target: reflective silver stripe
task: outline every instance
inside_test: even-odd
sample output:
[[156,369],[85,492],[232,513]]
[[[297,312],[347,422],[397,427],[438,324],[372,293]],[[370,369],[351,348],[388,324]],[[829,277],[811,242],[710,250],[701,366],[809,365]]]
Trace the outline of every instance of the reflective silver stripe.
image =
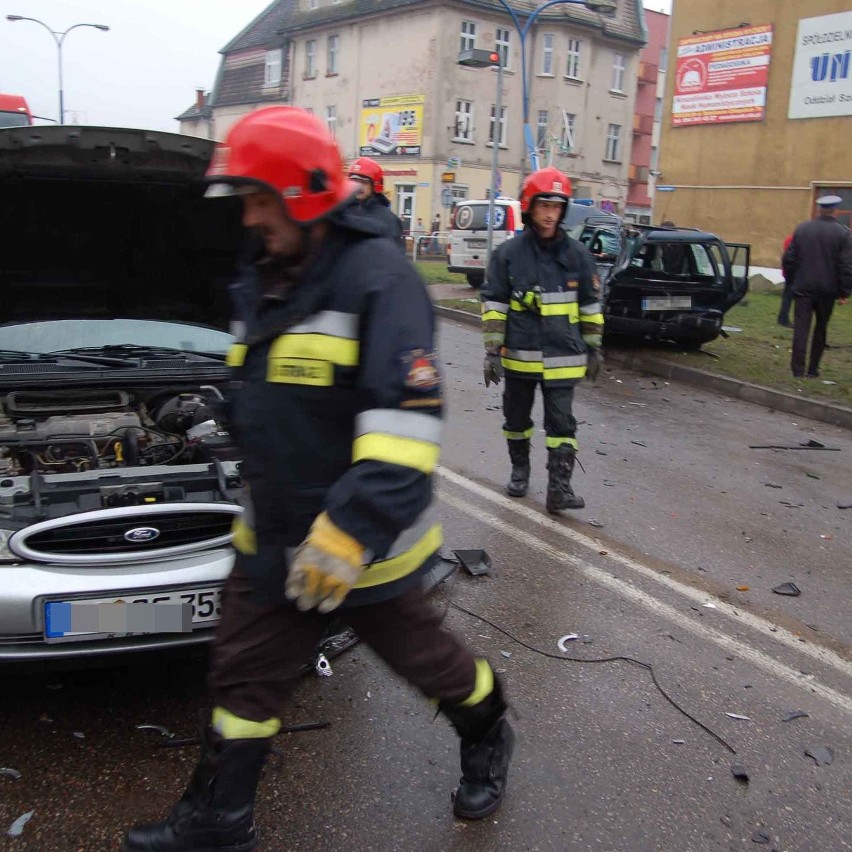
[[555,304],[576,302],[578,298],[578,294],[576,290],[551,293],[550,292],[541,294],[541,304]]
[[581,314],[598,314],[602,312],[601,303],[598,302],[585,305],[581,305],[579,309]]
[[493,301],[484,301],[482,304],[482,312],[495,311],[502,313],[508,313],[509,309],[509,304]]
[[503,358],[520,361],[531,362],[540,362],[542,359],[542,352],[534,350],[505,350],[501,353]]
[[304,334],[315,333],[356,340],[359,338],[358,329],[360,315],[336,311],[323,311],[305,321],[287,330],[287,334]]
[[424,413],[394,409],[374,409],[362,413],[356,417],[355,432],[356,437],[371,433],[381,433],[439,444],[441,440],[442,422],[440,418]]
[[231,321],[229,330],[235,339],[236,344],[244,341],[246,336],[246,323],[238,320]]
[[430,528],[439,522],[437,507],[431,504],[414,522],[411,526],[399,534],[386,555],[380,561],[388,560],[409,550],[428,532]]
[[580,367],[586,365],[587,361],[587,356],[583,354],[571,356],[558,356],[544,357],[543,362],[545,369],[565,367]]

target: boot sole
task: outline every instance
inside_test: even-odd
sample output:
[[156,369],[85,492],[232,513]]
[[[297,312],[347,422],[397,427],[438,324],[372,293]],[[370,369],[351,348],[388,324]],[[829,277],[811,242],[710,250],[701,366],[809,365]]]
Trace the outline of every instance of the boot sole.
[[460,818],[470,820],[476,820],[484,818],[495,812],[501,803],[505,795],[505,789],[504,793],[494,802],[487,807],[477,812],[466,812],[461,810],[454,806],[454,814]]
[[[193,847],[191,852],[250,852],[256,848],[258,844],[258,839],[243,844],[224,846],[206,847]],[[123,841],[121,848],[121,852],[152,852],[151,848],[135,845],[129,845]]]

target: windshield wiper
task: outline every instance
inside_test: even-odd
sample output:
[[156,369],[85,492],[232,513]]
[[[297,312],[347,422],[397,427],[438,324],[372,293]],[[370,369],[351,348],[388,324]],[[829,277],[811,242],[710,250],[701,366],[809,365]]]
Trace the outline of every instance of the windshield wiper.
[[127,363],[122,358],[141,359],[149,359],[183,357],[189,359],[207,359],[224,360],[225,354],[201,352],[184,349],[133,344],[110,344],[96,347],[81,347],[53,352],[54,355],[110,357],[116,363]]
[[78,355],[70,351],[65,352],[38,353],[13,350],[0,350],[0,361],[7,363],[25,363],[29,361],[46,362],[57,362],[61,360],[75,360],[83,363],[104,366],[116,366],[127,367],[126,362],[116,359]]

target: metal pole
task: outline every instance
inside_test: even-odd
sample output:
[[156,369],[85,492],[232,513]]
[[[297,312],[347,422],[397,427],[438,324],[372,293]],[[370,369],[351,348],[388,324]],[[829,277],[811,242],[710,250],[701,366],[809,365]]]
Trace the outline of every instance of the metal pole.
[[59,85],[59,122],[62,126],[65,120],[64,115],[64,92],[63,71],[62,42],[64,35],[63,33],[63,37],[58,39],[54,36],[57,45],[58,57]]
[[497,190],[498,174],[498,161],[499,143],[502,133],[501,113],[502,109],[503,65],[503,59],[502,54],[498,54],[500,58],[497,68],[497,88],[495,100],[495,109],[492,144],[491,190],[489,196],[489,205],[487,235],[486,268],[486,275],[490,264],[492,254],[495,211],[495,198]]

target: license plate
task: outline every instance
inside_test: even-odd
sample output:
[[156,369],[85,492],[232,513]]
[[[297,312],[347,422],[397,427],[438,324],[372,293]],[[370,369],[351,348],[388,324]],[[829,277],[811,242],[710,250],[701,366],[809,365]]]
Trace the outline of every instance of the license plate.
[[692,297],[647,297],[642,299],[642,309],[650,311],[688,309],[692,307]]
[[485,259],[465,259],[462,264],[462,265],[466,267],[470,267],[485,268]]
[[487,247],[487,241],[482,239],[469,239],[465,241],[468,248],[483,248]]
[[[44,603],[44,637],[46,642],[82,641],[120,636],[147,635],[154,633],[189,632],[197,626],[210,627],[220,620],[221,586],[163,592],[140,592],[106,598],[77,599],[61,601],[48,601]],[[147,606],[111,608],[118,604],[142,604]],[[189,614],[180,608],[185,604],[189,609]],[[77,629],[82,622],[85,629]],[[140,620],[145,622],[140,630]]]

